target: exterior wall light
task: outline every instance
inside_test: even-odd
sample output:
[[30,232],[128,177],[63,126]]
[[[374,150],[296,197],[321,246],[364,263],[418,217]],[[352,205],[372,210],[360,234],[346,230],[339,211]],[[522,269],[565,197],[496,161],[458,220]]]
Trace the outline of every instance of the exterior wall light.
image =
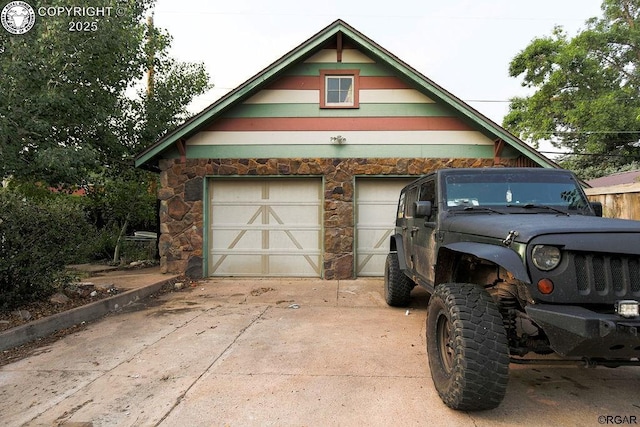
[[342,144],[346,142],[347,140],[346,138],[340,135],[338,135],[334,137],[330,137],[330,141],[333,143]]

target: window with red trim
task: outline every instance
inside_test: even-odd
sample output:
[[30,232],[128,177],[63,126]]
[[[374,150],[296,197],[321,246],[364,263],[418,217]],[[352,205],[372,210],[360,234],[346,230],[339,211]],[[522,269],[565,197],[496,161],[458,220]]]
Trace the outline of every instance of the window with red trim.
[[359,70],[320,70],[321,80],[320,103],[321,108],[359,108]]

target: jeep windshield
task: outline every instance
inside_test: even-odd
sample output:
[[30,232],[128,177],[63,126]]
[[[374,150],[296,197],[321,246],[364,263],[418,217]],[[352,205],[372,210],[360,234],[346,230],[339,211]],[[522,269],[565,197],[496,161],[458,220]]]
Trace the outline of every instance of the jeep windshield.
[[571,174],[557,171],[531,170],[514,171],[510,170],[478,170],[466,172],[460,171],[453,171],[445,175],[443,194],[446,209],[450,211],[473,212],[495,212],[568,214],[566,213],[592,214],[589,203],[579,185]]

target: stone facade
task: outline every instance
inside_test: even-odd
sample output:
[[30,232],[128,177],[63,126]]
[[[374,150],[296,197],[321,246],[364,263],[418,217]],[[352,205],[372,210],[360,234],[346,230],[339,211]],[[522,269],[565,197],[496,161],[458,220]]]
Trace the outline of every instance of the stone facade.
[[203,238],[205,232],[203,210],[203,184],[207,177],[228,176],[324,176],[324,255],[323,274],[325,279],[349,279],[353,277],[354,265],[354,178],[358,176],[419,176],[440,168],[451,167],[485,167],[493,165],[493,159],[367,158],[348,159],[330,158],[293,158],[289,159],[188,159],[182,163],[179,159],[161,160],[159,164],[161,170],[158,197],[160,201],[160,228],[159,251],[162,271],[185,274],[191,277],[202,277],[204,257]]

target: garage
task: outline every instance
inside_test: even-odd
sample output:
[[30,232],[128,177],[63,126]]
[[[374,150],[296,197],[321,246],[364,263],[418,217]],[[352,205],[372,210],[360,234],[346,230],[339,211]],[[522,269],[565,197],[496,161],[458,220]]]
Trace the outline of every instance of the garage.
[[135,166],[159,173],[159,254],[161,271],[199,278],[207,276],[298,277],[320,277],[326,280],[349,280],[359,276],[381,277],[400,188],[408,181],[441,168],[516,167],[555,168],[559,166],[413,68],[342,20],[336,20],[265,68],[162,137],[136,156]]
[[400,190],[416,178],[356,178],[356,276],[360,277],[369,276],[383,276],[385,259],[389,248],[389,239],[394,229],[397,205]]
[[209,239],[208,276],[321,277],[321,258],[322,180],[317,178],[291,179],[287,178],[243,179],[231,179],[218,178],[210,179],[208,184],[209,206]]

